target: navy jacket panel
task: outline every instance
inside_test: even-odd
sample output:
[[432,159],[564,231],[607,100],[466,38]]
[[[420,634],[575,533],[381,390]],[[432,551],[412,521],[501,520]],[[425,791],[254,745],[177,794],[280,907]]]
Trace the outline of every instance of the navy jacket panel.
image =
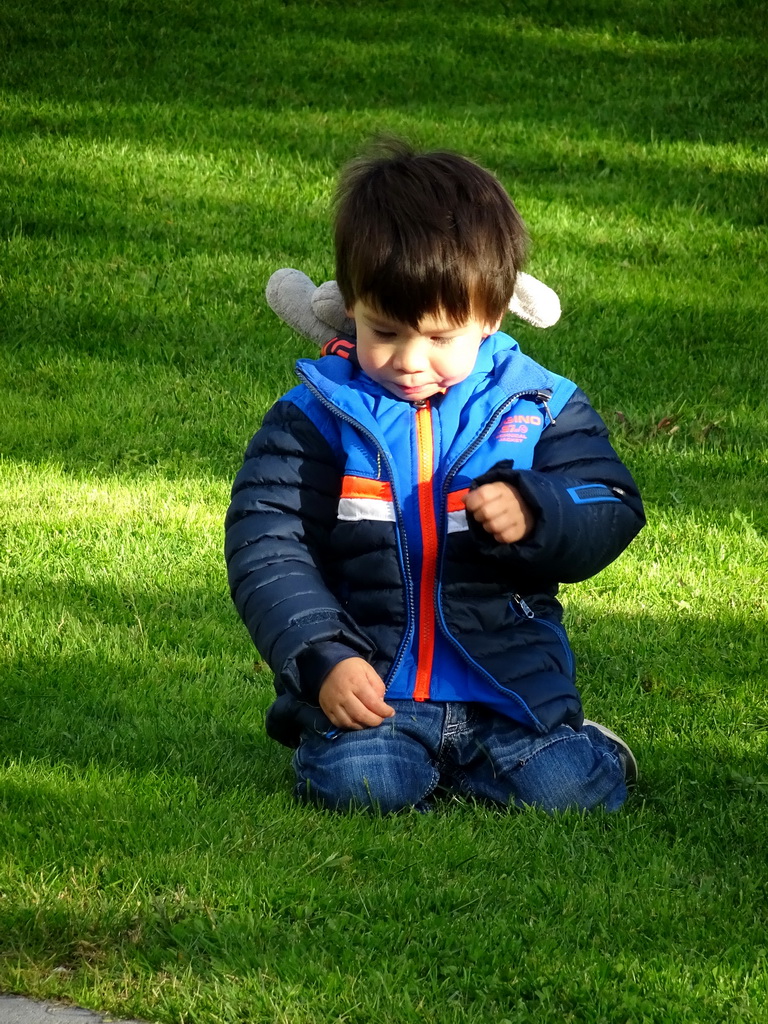
[[327,536],[335,520],[338,497],[339,461],[327,438],[333,436],[335,425],[317,409],[315,423],[301,410],[301,396],[292,392],[270,410],[246,451],[244,464],[235,480],[225,526],[226,532],[225,553],[232,596],[258,650],[275,672],[279,691],[290,691],[297,697],[311,696],[302,692],[297,664],[298,657],[316,643],[328,641],[338,642],[359,656],[370,658],[374,650],[370,641],[344,609],[328,584],[335,576],[328,555]]

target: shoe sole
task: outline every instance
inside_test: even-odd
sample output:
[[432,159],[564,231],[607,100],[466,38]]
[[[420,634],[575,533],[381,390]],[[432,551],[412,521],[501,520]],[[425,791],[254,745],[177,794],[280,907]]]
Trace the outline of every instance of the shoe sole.
[[626,757],[625,768],[625,780],[627,787],[633,786],[637,783],[639,776],[638,764],[634,754],[626,742],[609,728],[600,723],[585,719],[582,726],[591,726],[595,728],[603,735],[614,742]]

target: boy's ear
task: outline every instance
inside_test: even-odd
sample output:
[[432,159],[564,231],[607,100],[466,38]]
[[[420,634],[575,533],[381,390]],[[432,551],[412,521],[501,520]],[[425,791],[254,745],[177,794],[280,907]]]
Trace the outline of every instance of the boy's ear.
[[486,337],[494,333],[499,330],[502,322],[502,316],[494,323],[488,323],[484,324],[483,329],[483,336]]

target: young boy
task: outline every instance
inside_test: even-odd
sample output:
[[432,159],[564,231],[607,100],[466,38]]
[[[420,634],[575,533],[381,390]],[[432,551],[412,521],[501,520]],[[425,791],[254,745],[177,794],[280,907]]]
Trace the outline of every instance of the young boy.
[[337,196],[335,234],[338,286],[356,327],[356,345],[296,366],[301,383],[274,405],[247,449],[227,517],[226,554],[232,595],[258,649],[275,673],[276,699],[267,716],[267,732],[295,750],[296,794],[330,808],[425,809],[438,785],[480,800],[554,810],[621,807],[637,769],[632,752],[609,729],[584,721],[557,593],[559,583],[588,579],[617,557],[644,524],[641,500],[631,477],[609,444],[605,426],[576,385],[532,362],[499,327],[526,252],[526,230],[510,198],[491,173],[450,152],[419,154],[393,143],[351,164],[342,175]]

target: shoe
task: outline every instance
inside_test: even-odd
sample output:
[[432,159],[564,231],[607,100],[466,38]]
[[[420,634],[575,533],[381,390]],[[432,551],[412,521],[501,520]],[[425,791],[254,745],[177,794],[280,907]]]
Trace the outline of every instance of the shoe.
[[632,751],[626,742],[606,726],[596,722],[585,719],[582,727],[591,726],[615,744],[618,749],[618,755],[624,767],[626,786],[630,787],[635,785],[639,777],[639,773],[637,761]]

